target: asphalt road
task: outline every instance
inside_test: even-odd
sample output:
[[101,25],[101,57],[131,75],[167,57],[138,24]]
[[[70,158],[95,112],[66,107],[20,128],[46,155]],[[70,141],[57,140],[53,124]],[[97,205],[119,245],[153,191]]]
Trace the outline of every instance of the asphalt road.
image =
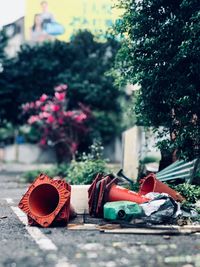
[[149,235],[119,234],[104,234],[97,231],[72,231],[68,230],[64,227],[50,228],[45,229],[34,227],[29,227],[23,223],[25,217],[18,212],[17,205],[22,195],[27,190],[27,185],[19,183],[19,173],[7,172],[3,171],[0,175],[0,266],[11,267],[52,267],[123,267],[127,266],[134,267],[155,267],[159,266],[164,267],[177,267],[181,266],[188,267],[200,267],[200,235],[195,234],[182,236],[173,236],[169,237]]

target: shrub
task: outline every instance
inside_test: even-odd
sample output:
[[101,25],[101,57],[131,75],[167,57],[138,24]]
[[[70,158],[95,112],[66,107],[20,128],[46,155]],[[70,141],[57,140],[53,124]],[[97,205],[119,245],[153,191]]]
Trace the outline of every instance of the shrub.
[[199,199],[200,201],[200,187],[197,185],[193,185],[186,183],[182,183],[184,184],[174,185],[176,186],[170,185],[170,187],[171,187],[181,194],[184,198],[185,196],[186,201],[190,203],[196,203]]
[[70,166],[68,170],[67,171],[67,175],[66,179],[72,184],[91,184],[97,173],[102,172],[100,173],[108,172],[108,169],[107,169],[105,160],[99,159],[98,160],[86,159],[86,160],[78,162],[79,161],[72,161]]
[[90,153],[86,154],[87,153],[83,153],[79,159],[80,160],[73,160],[70,165],[70,166],[67,171],[67,175],[66,179],[72,184],[90,184],[93,180],[95,178],[96,174],[100,172],[103,173],[109,172],[109,170],[107,166],[107,161],[104,159],[102,154],[103,148],[99,142],[95,141],[93,145],[90,146]]
[[[77,109],[79,101],[90,108],[93,112],[95,111],[97,115],[95,120],[90,121],[91,133],[85,137],[85,145],[82,151],[91,144],[94,136],[96,137],[100,136],[104,142],[111,142],[116,135],[120,133],[121,111],[120,103],[122,92],[114,84],[114,79],[106,74],[112,66],[115,56],[120,44],[114,39],[109,38],[104,42],[99,42],[92,33],[85,30],[79,32],[68,42],[56,40],[53,42],[47,42],[37,45],[24,44],[14,58],[9,58],[4,65],[4,71],[0,73],[0,86],[1,90],[0,105],[0,119],[6,119],[16,125],[23,122],[20,116],[20,109],[21,103],[35,101],[43,93],[49,95],[53,95],[53,88],[58,84],[63,83],[67,83],[70,89],[68,101],[70,110]],[[0,33],[0,60],[1,58],[1,52],[5,46],[2,47],[3,43]],[[118,122],[118,128],[115,127]]]
[[90,110],[86,107],[80,104],[79,109],[73,110],[68,110],[68,101],[66,98],[66,94],[67,86],[63,84],[54,88],[55,92],[53,97],[48,96],[44,94],[37,100],[34,102],[27,103],[23,105],[23,110],[25,115],[28,115],[28,123],[33,126],[40,130],[41,136],[40,145],[44,146],[49,145],[54,146],[56,151],[57,155],[58,162],[69,161],[73,158],[81,140],[88,130],[86,123],[91,114]]
[[90,153],[86,154],[84,153],[80,156],[79,160],[72,160],[71,164],[70,165],[65,163],[61,164],[58,165],[49,169],[40,169],[26,172],[22,177],[22,181],[25,182],[32,182],[40,173],[44,173],[51,177],[59,176],[66,179],[66,181],[70,183],[71,184],[90,184],[93,180],[98,172],[106,173],[110,172],[109,168],[107,166],[107,160],[103,159],[102,153],[103,149],[103,148],[100,144],[100,143],[95,141],[95,143],[91,146],[90,147]]

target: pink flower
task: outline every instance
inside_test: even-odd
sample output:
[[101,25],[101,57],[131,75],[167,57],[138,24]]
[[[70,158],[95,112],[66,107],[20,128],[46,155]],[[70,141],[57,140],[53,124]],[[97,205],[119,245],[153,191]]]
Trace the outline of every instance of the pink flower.
[[35,107],[35,103],[34,102],[30,102],[29,105],[30,108],[34,108]]
[[25,103],[27,104],[23,104],[22,107],[23,111],[26,112],[30,109],[30,107],[29,103]]
[[60,110],[60,106],[58,105],[51,105],[51,110],[55,112],[59,111]]
[[36,108],[37,107],[40,107],[41,105],[41,101],[37,100],[35,103]]
[[75,114],[74,113],[73,111],[66,111],[68,112],[64,112],[64,116],[67,117],[71,117]]
[[57,92],[55,92],[55,96],[59,101],[63,101],[64,100],[66,95],[65,92],[61,93]]
[[51,114],[47,119],[47,122],[51,124],[52,123],[56,120],[55,119]]
[[46,118],[47,118],[51,115],[47,112],[43,112],[39,114],[39,116],[41,119]]
[[45,102],[47,100],[48,96],[45,94],[43,94],[40,98],[41,103],[42,102]]
[[28,121],[29,124],[32,124],[38,121],[39,121],[40,118],[39,117],[35,115],[34,117],[34,115],[30,117]]
[[39,144],[41,145],[45,145],[46,144],[46,140],[47,139],[43,138],[41,139]]
[[87,118],[86,114],[82,113],[81,114],[75,117],[76,122],[80,122],[79,123],[86,119]]
[[49,109],[49,105],[43,105],[41,108],[42,111],[48,111]]
[[65,84],[63,84],[61,85],[64,90],[65,90],[69,87]]
[[58,92],[65,91],[67,89],[67,85],[66,84],[62,84],[58,86],[53,89]]

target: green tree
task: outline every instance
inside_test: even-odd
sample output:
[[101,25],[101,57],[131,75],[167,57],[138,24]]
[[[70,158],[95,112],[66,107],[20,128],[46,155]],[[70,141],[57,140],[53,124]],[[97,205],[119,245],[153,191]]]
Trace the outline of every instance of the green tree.
[[138,83],[141,85],[136,106],[136,111],[138,115],[138,123],[149,125],[156,127],[162,126],[166,129],[165,133],[172,138],[167,137],[160,145],[171,150],[177,149],[180,157],[193,158],[199,155],[200,147],[200,43],[200,0],[137,0],[127,0],[125,1],[120,1],[119,7],[124,9],[124,13],[123,18],[117,26],[117,30],[124,38],[123,44],[121,49],[117,56],[116,69],[125,82]]
[[44,43],[36,46],[24,45],[21,49],[16,58],[7,61],[4,71],[0,78],[4,83],[3,92],[7,92],[2,96],[9,101],[6,103],[4,117],[15,123],[20,123],[20,107],[22,103],[34,101],[43,93],[53,95],[53,88],[60,83],[64,83],[68,85],[69,109],[77,108],[79,101],[87,106],[96,114],[90,127],[92,128],[92,134],[91,138],[100,136],[106,142],[110,141],[113,137],[120,129],[119,125],[121,111],[119,103],[119,99],[121,95],[120,91],[114,86],[113,78],[105,74],[111,67],[120,44],[113,39],[109,39],[104,43],[96,41],[91,33],[86,30],[75,35],[69,43],[59,41]]

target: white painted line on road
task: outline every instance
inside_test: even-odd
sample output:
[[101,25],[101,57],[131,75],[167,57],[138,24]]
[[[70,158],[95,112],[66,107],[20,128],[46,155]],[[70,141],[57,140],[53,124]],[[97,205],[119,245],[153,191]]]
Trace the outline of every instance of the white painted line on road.
[[42,250],[57,250],[57,248],[55,244],[40,231],[39,228],[35,227],[31,227],[27,225],[27,218],[25,214],[17,207],[11,206],[11,208],[15,214],[16,214],[20,221],[24,224],[27,231],[34,240]]
[[[25,225],[26,229],[31,236],[34,240],[39,246],[42,250],[57,250],[57,249],[56,245],[39,230],[39,228],[33,227],[28,226],[27,217],[18,207],[10,206],[10,207],[17,216],[21,222]],[[7,203],[12,205],[15,202],[10,198],[6,198]]]
[[[57,251],[58,249],[56,245],[40,231],[40,229],[36,227],[32,227],[28,226],[27,216],[17,207],[13,206],[14,202],[11,198],[7,198],[5,199],[9,205],[12,205],[10,207],[15,214],[16,214],[20,221],[24,224],[27,231],[33,239],[38,245],[41,250],[50,250]],[[55,266],[56,267],[76,267],[76,265],[71,265],[66,257],[61,257],[63,258],[57,258],[57,262]]]

